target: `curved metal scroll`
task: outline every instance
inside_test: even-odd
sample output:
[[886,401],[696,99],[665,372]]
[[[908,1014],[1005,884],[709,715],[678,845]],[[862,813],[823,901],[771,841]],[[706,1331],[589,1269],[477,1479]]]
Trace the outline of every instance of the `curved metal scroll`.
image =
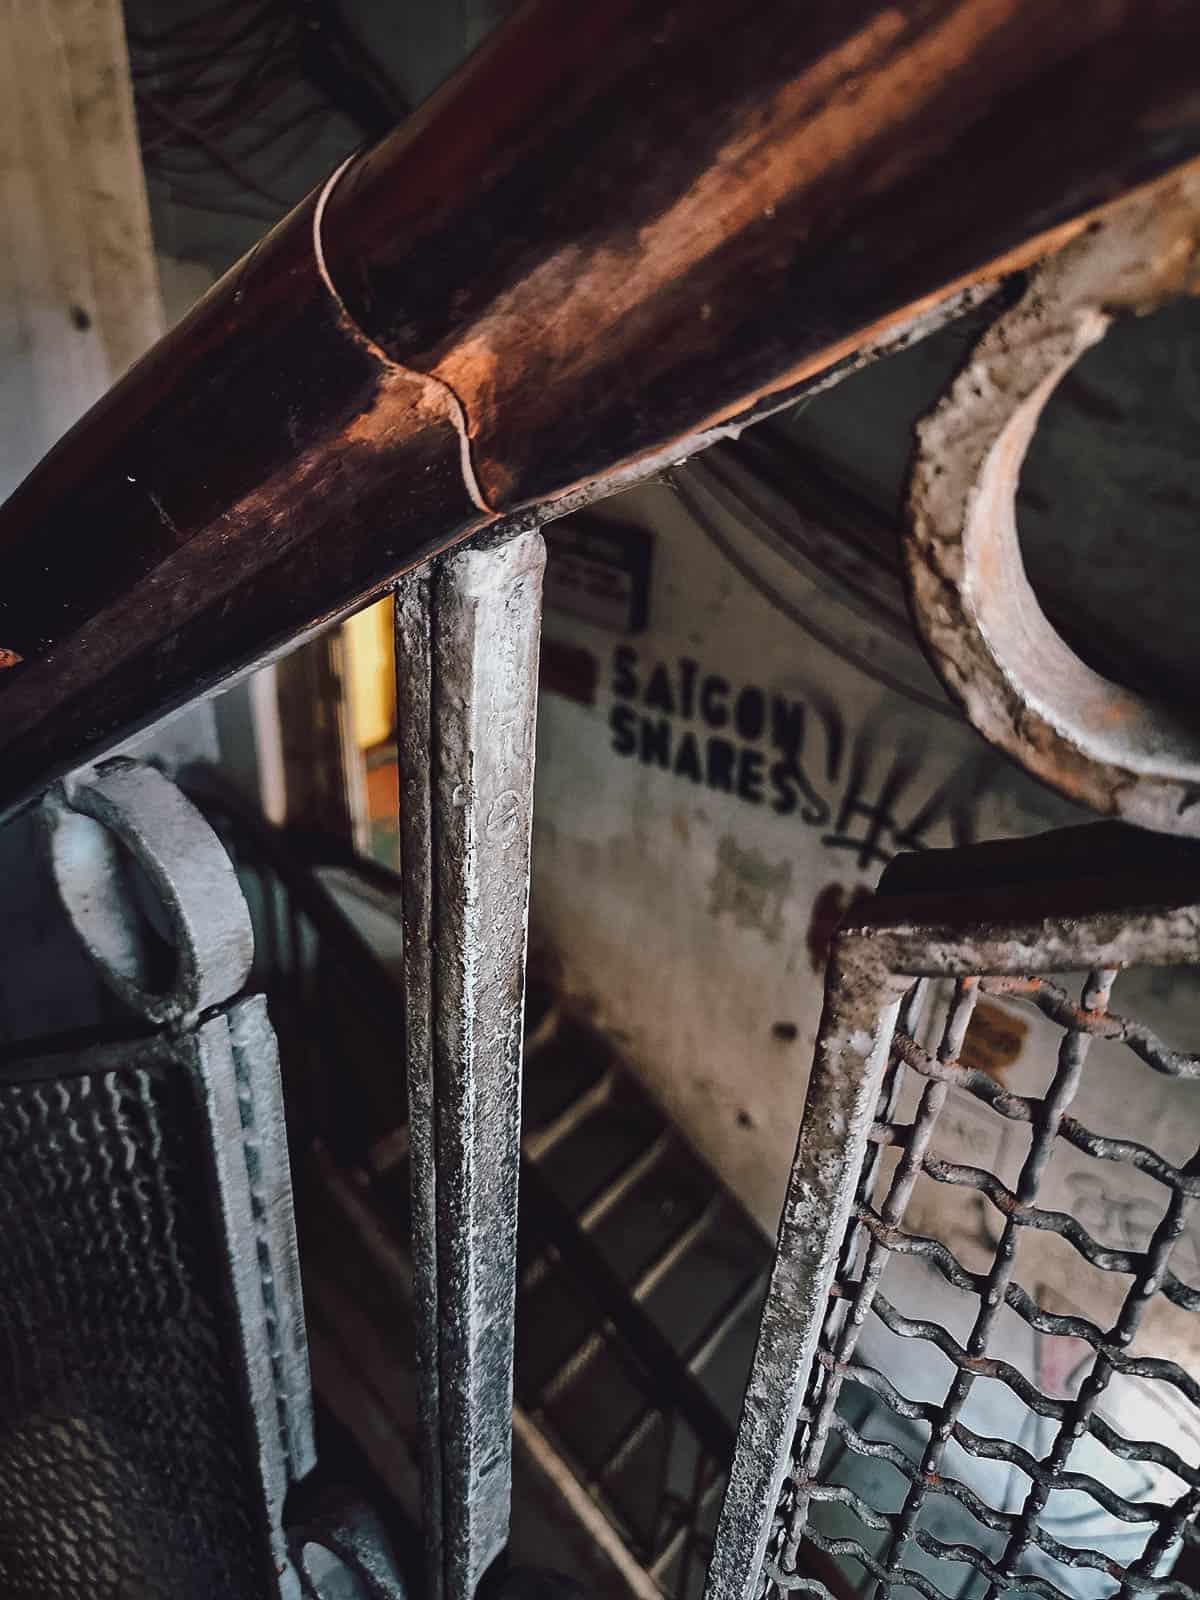
[[1095,672],[1069,648],[1042,611],[1022,564],[1014,502],[1023,458],[1047,399],[1080,356],[1103,336],[1117,312],[1143,313],[1197,285],[1200,268],[1200,172],[1190,168],[1151,195],[1139,195],[1044,265],[1017,306],[994,323],[943,400],[919,428],[905,550],[916,622],[934,666],[975,727],[1044,781],[1097,810],[1164,831],[1200,835],[1200,741],[1193,723]]
[[[155,768],[119,757],[51,793],[43,803],[42,816],[54,878],[62,903],[90,957],[117,996],[153,1022],[179,1022],[232,998],[246,982],[254,954],[250,916],[230,860],[211,826],[175,785]],[[156,908],[138,904],[138,872],[156,897]],[[166,969],[156,983],[154,944],[165,945]],[[158,907],[167,926],[156,940],[152,917]]]

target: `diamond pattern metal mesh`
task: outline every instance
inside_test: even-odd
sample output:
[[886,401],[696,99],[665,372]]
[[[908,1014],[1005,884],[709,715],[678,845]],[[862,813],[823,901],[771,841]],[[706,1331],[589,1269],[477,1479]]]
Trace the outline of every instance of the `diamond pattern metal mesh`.
[[[1172,1260],[1200,1191],[1200,1153],[1175,1164],[1146,1144],[1086,1127],[1073,1112],[1093,1040],[1119,1041],[1153,1072],[1178,1080],[1197,1077],[1200,1060],[1172,1049],[1148,1028],[1109,1010],[1112,971],[1089,974],[1078,1002],[1048,979],[958,979],[935,1046],[921,1046],[921,985],[904,1005],[767,1553],[765,1591],[828,1595],[805,1570],[802,1539],[836,1558],[857,1593],[942,1600],[995,1596],[1088,1597],[1197,1594],[1182,1577],[1165,1576],[1183,1543],[1199,1544],[1200,1449],[1181,1449],[1154,1392],[1200,1441],[1200,1383],[1176,1360],[1144,1352],[1146,1327],[1165,1301],[1169,1317],[1200,1311],[1200,1294],[1177,1274]],[[963,1057],[976,1002],[984,994],[1034,1009],[1057,1026],[1057,1056],[1036,1092],[1022,1094]],[[1110,1204],[1133,1168],[1147,1197],[1138,1201],[1145,1232],[1134,1248],[1116,1248],[1069,1211],[1040,1202],[1051,1163],[1066,1148],[1095,1162],[1094,1193]],[[1052,1308],[1054,1285],[1024,1283],[1019,1271],[1029,1242],[1045,1252],[1047,1234],[1102,1275],[1103,1319]],[[978,1123],[1021,1128],[1020,1151],[1008,1182],[986,1164],[946,1158],[942,1117],[951,1094],[972,1108]],[[994,1225],[969,1264],[941,1238],[912,1225],[911,1214],[947,1216],[954,1205],[989,1212]],[[1194,1099],[1183,1101],[1174,1133],[1195,1147]],[[1010,1359],[1022,1332],[1049,1355],[1043,1363]],[[1109,1125],[1136,1124],[1136,1108],[1119,1102],[1106,1108]],[[918,1184],[942,1192],[934,1214],[915,1203]],[[979,1416],[1025,1418],[1020,1426],[979,1427]],[[937,1317],[950,1304],[958,1309],[953,1331]],[[1123,1385],[1119,1428],[1109,1404]],[[1136,1068],[1128,1077],[1128,1096],[1140,1094]]]
[[272,1593],[263,1530],[253,1525],[255,1496],[232,1338],[232,1311],[224,1300],[201,1129],[186,1063],[163,1047],[141,1045],[112,1069],[39,1081],[0,1081],[0,1225],[6,1245],[0,1288],[0,1594],[7,1600],[238,1600]]

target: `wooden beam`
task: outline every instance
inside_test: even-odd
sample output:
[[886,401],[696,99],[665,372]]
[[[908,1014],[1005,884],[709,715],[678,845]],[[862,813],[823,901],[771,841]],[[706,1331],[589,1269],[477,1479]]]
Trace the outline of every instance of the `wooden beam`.
[[776,0],[748,12],[741,0],[588,0],[570,11],[535,0],[415,116],[284,222],[88,415],[0,511],[0,647],[15,664],[0,675],[0,805],[21,801],[58,773],[375,592],[399,572],[496,520],[535,521],[622,486],[782,403],[830,368],[974,280],[1030,262],[1115,197],[1200,152],[1200,6],[1178,0],[815,0],[801,8]]

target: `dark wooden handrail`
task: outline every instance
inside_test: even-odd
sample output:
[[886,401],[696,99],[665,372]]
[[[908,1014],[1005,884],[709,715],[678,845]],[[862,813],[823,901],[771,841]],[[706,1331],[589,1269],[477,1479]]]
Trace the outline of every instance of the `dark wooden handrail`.
[[371,595],[406,568],[500,518],[543,518],[625,485],[785,402],[822,374],[975,280],[1023,265],[1118,195],[1200,152],[1200,7],[1187,0],[707,0],[539,0],[526,6],[416,115],[295,210],[70,432],[0,510],[0,661],[0,810],[25,800],[53,777]]

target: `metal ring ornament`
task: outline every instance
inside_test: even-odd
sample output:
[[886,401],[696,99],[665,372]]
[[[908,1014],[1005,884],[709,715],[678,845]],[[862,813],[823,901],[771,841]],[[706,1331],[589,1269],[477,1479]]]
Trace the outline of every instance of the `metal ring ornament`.
[[[125,758],[115,758],[58,786],[42,803],[42,824],[52,871],[61,901],[82,943],[106,982],[126,1003],[154,1023],[189,1023],[200,1013],[231,998],[246,984],[253,957],[253,934],[248,910],[231,861],[215,832],[194,805],[159,770]],[[146,938],[120,857],[122,844],[145,874],[165,914],[174,955],[174,973],[166,986],[151,983]]]
[[918,427],[904,550],[915,622],[932,663],[974,727],[1051,787],[1094,809],[1160,831],[1200,836],[1200,727],[1192,720],[1095,672],[1070,649],[1042,611],[1022,562],[1015,506],[1021,464],[1043,408],[1059,381],[1122,312],[1144,313],[1200,285],[1200,166],[1193,164],[1152,190],[1136,195],[1042,266],[1018,304],[995,321],[935,410]]

